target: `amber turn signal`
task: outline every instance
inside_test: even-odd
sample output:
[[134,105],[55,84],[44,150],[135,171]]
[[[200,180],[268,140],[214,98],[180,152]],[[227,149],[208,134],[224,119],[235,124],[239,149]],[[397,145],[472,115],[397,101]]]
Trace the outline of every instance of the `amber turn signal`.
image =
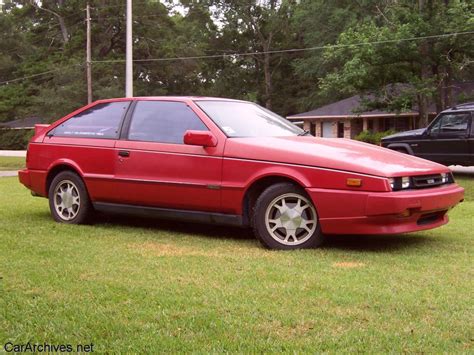
[[408,217],[412,214],[411,213],[409,209],[404,210],[402,213],[399,214],[400,217]]
[[347,186],[351,186],[358,187],[362,186],[362,180],[360,179],[352,178],[348,178],[346,181]]

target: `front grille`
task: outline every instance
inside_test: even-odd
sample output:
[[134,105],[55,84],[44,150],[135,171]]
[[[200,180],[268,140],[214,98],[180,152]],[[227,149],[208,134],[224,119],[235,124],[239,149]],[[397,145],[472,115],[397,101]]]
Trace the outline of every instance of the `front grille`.
[[435,175],[415,176],[411,178],[412,182],[412,187],[416,189],[426,188],[438,186],[444,184],[441,174],[437,174]]
[[431,188],[443,185],[448,184],[454,183],[454,178],[452,173],[447,173],[444,180],[442,174],[435,174],[409,177],[409,185],[405,186],[404,178],[400,177],[396,177],[391,179],[392,191],[397,191],[411,189],[420,189]]

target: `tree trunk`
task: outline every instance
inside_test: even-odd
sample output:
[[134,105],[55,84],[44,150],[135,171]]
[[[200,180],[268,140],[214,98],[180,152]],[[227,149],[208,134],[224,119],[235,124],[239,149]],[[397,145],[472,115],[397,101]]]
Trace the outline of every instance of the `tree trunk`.
[[434,98],[436,107],[436,111],[437,113],[441,112],[444,108],[444,72],[442,68],[439,64],[436,64],[432,66],[432,72],[434,77],[437,78],[437,82],[438,82],[436,90],[436,94]]
[[69,34],[63,17],[59,15],[57,16],[61,31],[61,32],[63,39],[63,43],[66,44],[69,42]]
[[[35,7],[36,9],[47,12],[51,14],[57,18],[60,28],[63,41],[63,44],[67,44],[69,41],[69,35],[68,30],[63,17],[58,13],[54,11],[44,7],[44,3],[41,7],[37,4],[36,0],[30,0],[31,5]],[[57,4],[58,4],[58,7],[62,7],[64,3],[64,0],[59,0]]]
[[[420,127],[424,127],[428,125],[429,122],[428,117],[428,98],[424,90],[420,90],[417,95],[419,111],[419,123]],[[423,87],[425,84],[430,78],[430,66],[423,61],[420,64],[420,80]],[[420,54],[420,58],[429,59],[429,48],[428,43],[425,42],[420,44],[419,49]]]
[[264,55],[264,67],[265,89],[265,105],[267,109],[271,110],[272,108],[272,78],[270,64],[270,54],[266,53]]
[[455,104],[453,96],[453,82],[452,84],[453,71],[452,67],[448,65],[446,68],[446,75],[444,81],[444,88],[445,86],[444,94],[445,108],[451,107]]
[[[65,23],[64,19],[59,13],[55,13],[58,19],[63,39],[63,43],[65,44],[69,42],[69,35],[68,30]],[[64,6],[64,0],[58,0],[58,7],[60,8]]]
[[417,94],[418,108],[419,115],[418,124],[418,128],[427,126],[429,122],[428,111],[428,101],[426,95],[422,93]]

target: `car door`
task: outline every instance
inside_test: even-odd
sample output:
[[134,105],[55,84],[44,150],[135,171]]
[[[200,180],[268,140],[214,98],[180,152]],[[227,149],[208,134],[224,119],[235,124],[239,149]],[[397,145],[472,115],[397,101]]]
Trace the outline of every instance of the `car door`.
[[205,211],[220,211],[220,189],[222,170],[222,156],[224,140],[219,140],[216,147],[208,147],[187,145],[183,143],[184,133],[188,130],[198,130],[209,131],[208,127],[186,102],[154,100],[139,100],[134,105],[132,114],[124,128],[123,139],[116,142],[116,163],[115,178],[117,182],[116,198],[118,202],[130,204],[178,209]]
[[116,156],[114,151],[115,143],[118,138],[123,120],[130,105],[130,101],[120,101],[100,102],[73,115],[48,133],[43,142],[44,147],[40,159],[55,164],[64,164],[71,165],[80,172],[85,182],[90,196],[93,201],[109,201],[115,190],[113,183]]
[[469,160],[469,133],[471,122],[471,114],[468,112],[448,112],[440,115],[436,121],[428,128],[420,147],[420,151],[418,155],[423,158],[445,164],[466,164]]

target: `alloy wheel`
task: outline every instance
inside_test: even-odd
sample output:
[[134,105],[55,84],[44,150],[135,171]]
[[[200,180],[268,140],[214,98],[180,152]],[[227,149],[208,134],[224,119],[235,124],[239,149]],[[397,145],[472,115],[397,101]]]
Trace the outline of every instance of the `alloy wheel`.
[[56,212],[60,218],[66,221],[69,221],[75,218],[79,212],[81,205],[80,206],[81,201],[78,188],[72,181],[68,180],[62,180],[56,187],[54,191],[54,207]]
[[293,246],[302,244],[308,240],[315,232],[317,225],[317,213],[311,202],[307,198],[295,193],[287,193],[276,198],[269,204],[265,214],[265,225],[269,234],[278,242],[285,245]]

